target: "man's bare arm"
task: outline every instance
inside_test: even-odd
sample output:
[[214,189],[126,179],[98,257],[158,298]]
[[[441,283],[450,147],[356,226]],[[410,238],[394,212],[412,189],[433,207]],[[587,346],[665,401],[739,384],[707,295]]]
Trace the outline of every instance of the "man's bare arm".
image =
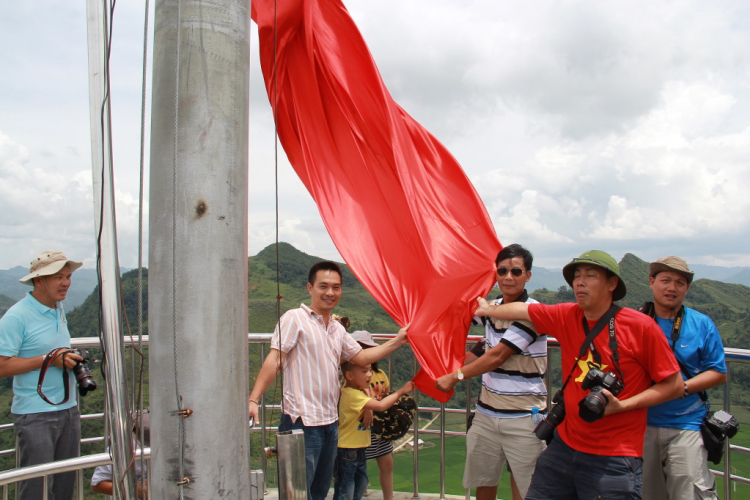
[[282,368],[288,354],[281,352],[277,349],[272,348],[265,360],[257,377],[254,385],[249,397],[248,404],[249,415],[258,423],[258,403],[263,394],[275,379]]
[[651,386],[640,393],[624,400],[620,400],[615,397],[607,390],[603,388],[602,393],[608,398],[609,402],[605,410],[605,416],[608,415],[645,407],[655,406],[666,401],[674,399],[683,395],[684,391],[682,376],[679,371],[656,384]]
[[720,373],[715,370],[709,369],[684,382],[687,384],[689,394],[693,394],[698,392],[705,391],[716,386],[724,384],[726,381],[726,373]]
[[[0,377],[8,377],[23,374],[35,370],[41,369],[45,356],[41,355],[28,358],[0,356]],[[72,369],[82,358],[76,354],[70,353],[64,356],[65,368]],[[51,364],[59,368],[63,368],[63,355],[59,352]]]
[[[503,343],[499,343],[494,347],[486,352],[483,356],[479,357],[474,356],[474,360],[463,366],[461,370],[466,379],[488,372],[497,368],[505,362],[514,352],[510,347]],[[436,383],[436,387],[444,392],[448,392],[458,383],[457,372],[452,372],[437,379]],[[469,358],[467,353],[467,359]]]
[[496,305],[491,305],[482,297],[477,297],[478,306],[474,314],[477,316],[489,316],[495,318],[506,320],[522,320],[531,321],[528,311],[528,304],[521,302],[514,302],[506,304]]
[[409,325],[400,329],[396,337],[379,346],[361,350],[361,351],[351,358],[352,362],[360,366],[364,366],[379,361],[400,347],[407,343],[407,332]]

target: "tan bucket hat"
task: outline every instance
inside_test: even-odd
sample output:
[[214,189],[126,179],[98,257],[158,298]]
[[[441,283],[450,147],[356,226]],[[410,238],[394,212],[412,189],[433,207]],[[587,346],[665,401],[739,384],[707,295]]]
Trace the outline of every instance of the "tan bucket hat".
[[689,268],[687,262],[682,258],[674,256],[669,256],[658,259],[657,261],[650,263],[649,270],[649,277],[653,278],[657,273],[665,271],[672,271],[683,275],[686,279],[688,284],[691,284],[694,274]]
[[356,330],[351,335],[354,340],[363,345],[370,347],[377,347],[378,345],[372,338],[371,334],[369,332],[362,330]]
[[81,267],[83,263],[70,260],[60,251],[54,250],[48,250],[42,252],[30,262],[30,274],[18,280],[22,283],[33,286],[33,278],[52,275],[58,272],[67,265],[72,272]]

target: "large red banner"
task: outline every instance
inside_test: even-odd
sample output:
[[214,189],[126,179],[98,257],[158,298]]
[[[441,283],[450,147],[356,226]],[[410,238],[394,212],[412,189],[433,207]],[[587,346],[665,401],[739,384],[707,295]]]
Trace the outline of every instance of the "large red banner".
[[463,365],[466,336],[478,296],[486,296],[494,281],[494,258],[501,247],[483,203],[457,161],[440,142],[395,103],[384,84],[366,44],[343,4],[338,0],[252,0],[252,16],[259,28],[261,63],[269,98],[276,112],[279,137],[291,163],[316,202],[330,236],[345,261],[367,289],[400,325],[411,324],[408,337],[422,369],[415,378],[418,388],[439,401],[446,402],[450,396],[435,389],[434,379]]

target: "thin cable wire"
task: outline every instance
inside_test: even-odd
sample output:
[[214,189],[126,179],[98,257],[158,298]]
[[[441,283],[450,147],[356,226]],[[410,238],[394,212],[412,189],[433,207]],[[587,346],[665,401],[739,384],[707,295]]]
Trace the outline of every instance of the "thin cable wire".
[[[276,307],[277,326],[281,335],[280,321],[281,313],[280,272],[279,231],[279,192],[278,169],[278,128],[277,124],[278,110],[277,75],[278,50],[277,39],[277,0],[274,0],[274,38],[273,45],[274,51],[273,92],[274,146],[275,199],[275,205],[276,267],[276,284],[277,288]],[[286,422],[284,418],[284,399],[283,395],[284,377],[282,367],[282,344],[280,338],[279,347],[279,351],[277,359],[277,372],[281,381],[282,393],[280,405],[281,409],[281,430],[286,432]],[[278,384],[275,385],[274,392],[274,400],[275,400]]]
[[[137,352],[142,353],[143,329],[143,219],[145,164],[145,139],[146,117],[147,74],[150,0],[145,0],[143,48],[141,114],[140,155],[138,230],[138,300],[137,305],[138,333]],[[145,470],[145,459],[143,452],[145,445],[145,432],[142,425],[143,405],[143,378],[139,375],[137,396],[134,406],[138,409],[137,416],[137,424],[139,432],[141,470]],[[140,371],[142,375],[144,366],[142,354],[141,353]],[[133,367],[135,373],[135,361]]]
[[[176,198],[178,139],[179,107],[180,66],[181,50],[181,0],[177,0],[177,23],[175,68],[174,119],[172,190],[172,293],[173,360],[175,395],[178,412],[182,412],[182,397],[179,390],[179,380],[177,348],[176,279],[176,215],[177,211]],[[184,461],[185,431],[184,418],[178,414],[179,475],[177,479],[180,499],[184,499],[184,486],[182,481],[184,477]]]

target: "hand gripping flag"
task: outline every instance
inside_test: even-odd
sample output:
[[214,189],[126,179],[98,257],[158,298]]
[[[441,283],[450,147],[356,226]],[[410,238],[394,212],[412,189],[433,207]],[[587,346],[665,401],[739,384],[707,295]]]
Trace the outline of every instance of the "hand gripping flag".
[[418,389],[441,402],[450,397],[434,388],[434,379],[463,365],[466,336],[478,296],[486,296],[494,281],[494,259],[501,247],[483,203],[458,163],[441,143],[395,103],[384,84],[364,40],[340,0],[252,0],[252,16],[259,28],[261,64],[269,98],[275,111],[279,137],[288,158],[315,201],[335,246],[357,277],[396,322],[403,326],[410,323],[409,339],[422,369],[415,378]]

